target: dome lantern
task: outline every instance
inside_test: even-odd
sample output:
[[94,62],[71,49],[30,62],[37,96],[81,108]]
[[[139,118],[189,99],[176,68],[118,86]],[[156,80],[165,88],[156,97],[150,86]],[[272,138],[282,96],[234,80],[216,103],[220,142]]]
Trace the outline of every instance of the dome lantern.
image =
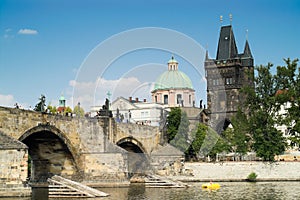
[[168,62],[168,69],[169,71],[176,70],[174,71],[178,70],[178,63],[174,58],[174,56],[172,56],[170,60]]

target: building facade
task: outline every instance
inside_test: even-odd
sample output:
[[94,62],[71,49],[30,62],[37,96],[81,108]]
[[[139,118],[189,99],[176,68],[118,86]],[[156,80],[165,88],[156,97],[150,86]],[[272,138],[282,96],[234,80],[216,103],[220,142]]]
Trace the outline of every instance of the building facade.
[[207,81],[207,98],[208,112],[210,120],[210,126],[220,133],[227,128],[230,123],[230,120],[238,110],[241,103],[244,98],[240,92],[241,88],[245,86],[254,87],[253,79],[254,77],[254,61],[248,41],[246,40],[243,53],[239,54],[237,48],[232,26],[221,26],[216,59],[212,59],[208,57],[208,52],[206,52],[205,64],[205,73]]
[[152,102],[161,104],[166,105],[169,107],[194,107],[195,103],[195,91],[193,88],[192,82],[189,77],[178,69],[178,62],[172,57],[168,63],[168,70],[160,75],[156,80],[154,88],[152,92]]

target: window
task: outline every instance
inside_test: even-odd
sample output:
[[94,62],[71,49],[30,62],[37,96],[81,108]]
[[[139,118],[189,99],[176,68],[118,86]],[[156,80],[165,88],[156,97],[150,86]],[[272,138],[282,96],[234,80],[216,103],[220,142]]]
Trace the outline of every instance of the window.
[[189,104],[191,104],[191,95],[189,95]]
[[144,118],[149,116],[149,112],[147,111],[142,111],[141,113],[141,117]]
[[168,104],[168,95],[164,95],[164,104]]
[[233,84],[233,78],[232,77],[229,77],[225,78],[225,83],[226,85],[230,85]]
[[219,85],[219,79],[213,79],[213,85]]
[[181,94],[177,94],[177,104],[181,104],[182,96]]
[[155,103],[157,103],[157,96],[155,96]]

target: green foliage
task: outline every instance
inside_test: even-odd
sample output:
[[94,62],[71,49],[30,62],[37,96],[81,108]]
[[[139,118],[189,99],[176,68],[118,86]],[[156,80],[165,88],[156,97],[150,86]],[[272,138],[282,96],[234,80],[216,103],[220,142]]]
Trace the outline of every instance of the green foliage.
[[[258,157],[261,157],[265,161],[273,161],[275,155],[278,155],[284,152],[286,146],[286,142],[282,132],[276,129],[275,126],[285,123],[286,119],[278,114],[281,105],[293,98],[288,97],[289,92],[283,92],[283,96],[275,94],[279,88],[284,89],[288,86],[293,87],[289,84],[295,81],[290,80],[294,73],[288,70],[294,70],[296,67],[280,67],[276,75],[272,75],[271,72],[272,64],[268,64],[267,66],[260,66],[256,67],[257,72],[257,76],[254,80],[255,85],[255,89],[249,88],[244,88],[243,90],[247,97],[244,108],[249,115],[248,120],[249,126],[248,131],[252,140],[252,149],[256,152]],[[293,118],[295,121],[295,114]]]
[[256,182],[257,174],[254,172],[253,172],[248,175],[246,180],[250,182]]
[[174,138],[177,134],[178,130],[181,120],[181,109],[177,107],[173,107],[175,108],[171,108],[171,110],[167,118],[167,138],[168,142],[169,142],[174,139]]
[[47,110],[50,110],[48,111],[52,114],[56,114],[57,110],[55,106],[48,105]]
[[[183,152],[186,152],[189,146],[188,139],[189,126],[189,122],[187,116],[188,115],[184,112],[181,112],[180,108],[174,108],[173,110],[172,108],[170,113],[172,117],[173,115],[175,120],[169,118],[170,116],[170,114],[168,118],[173,124],[178,126],[176,131],[175,127],[176,128],[174,125],[172,128],[172,134],[177,133],[176,134],[175,136],[172,135],[173,139],[168,142]],[[178,116],[178,109],[180,112],[180,118]],[[175,121],[179,119],[178,118],[180,119],[179,122],[179,124],[178,121]],[[168,120],[168,124],[169,126],[169,122]]]
[[275,75],[276,85],[276,90],[283,90],[282,94],[275,96],[277,97],[277,101],[279,105],[290,103],[287,109],[287,113],[285,117],[281,118],[281,123],[289,127],[291,136],[290,135],[291,145],[297,144],[296,145],[300,146],[300,66],[298,66],[299,59],[292,60],[288,59],[285,59],[286,66],[277,66],[277,74]]
[[229,146],[227,142],[215,131],[210,127],[206,126],[205,124],[199,123],[196,130],[191,133],[193,140],[190,147],[188,152],[190,157],[195,158],[199,161],[199,158],[204,158],[205,156],[209,156],[214,160],[215,160],[217,154],[225,151],[225,152],[229,151]]
[[208,127],[205,125],[201,123],[199,123],[196,130],[192,132],[192,136],[193,140],[191,144],[191,148],[190,153],[196,155],[200,153],[201,153],[200,150],[204,140],[206,136],[208,131]]
[[210,136],[206,138],[210,138],[210,139],[212,142],[215,141],[215,145],[213,145],[213,147],[210,151],[208,155],[214,160],[216,159],[216,155],[219,153],[224,152],[229,152],[230,148],[230,146],[226,140],[222,137],[219,136],[215,131],[211,132],[210,131],[207,133],[210,133],[208,136]]
[[73,113],[77,115],[75,116],[83,117],[85,112],[83,108],[77,105],[76,105],[73,110]]
[[68,106],[67,106],[64,111],[64,114],[68,113],[72,113],[72,109]]
[[40,98],[39,97],[39,101],[35,106],[34,110],[40,112],[45,112],[45,108],[46,104],[45,105],[46,101],[46,97],[42,94]]
[[239,109],[236,115],[232,118],[231,123],[233,128],[227,128],[222,134],[224,139],[227,143],[228,147],[228,151],[230,151],[242,155],[246,154],[249,150],[249,147],[250,137],[248,133],[249,126],[247,118],[245,114]]

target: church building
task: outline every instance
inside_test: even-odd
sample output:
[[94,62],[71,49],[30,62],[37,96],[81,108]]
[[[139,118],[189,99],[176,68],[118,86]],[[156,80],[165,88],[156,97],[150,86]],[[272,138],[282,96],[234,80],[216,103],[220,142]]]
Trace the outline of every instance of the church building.
[[173,56],[168,63],[168,70],[161,74],[156,80],[154,88],[152,92],[152,102],[167,105],[167,107],[194,107],[195,103],[195,91],[193,88],[192,82],[189,77],[178,69],[178,63]]
[[206,52],[205,64],[205,71],[207,82],[207,100],[208,112],[210,120],[210,126],[220,133],[227,128],[230,123],[230,119],[235,115],[244,98],[240,92],[241,88],[245,86],[254,87],[253,79],[254,77],[254,61],[247,38],[246,40],[243,53],[238,53],[235,39],[232,27],[231,25],[221,27],[218,45],[216,58],[212,59],[208,57],[208,52]]

